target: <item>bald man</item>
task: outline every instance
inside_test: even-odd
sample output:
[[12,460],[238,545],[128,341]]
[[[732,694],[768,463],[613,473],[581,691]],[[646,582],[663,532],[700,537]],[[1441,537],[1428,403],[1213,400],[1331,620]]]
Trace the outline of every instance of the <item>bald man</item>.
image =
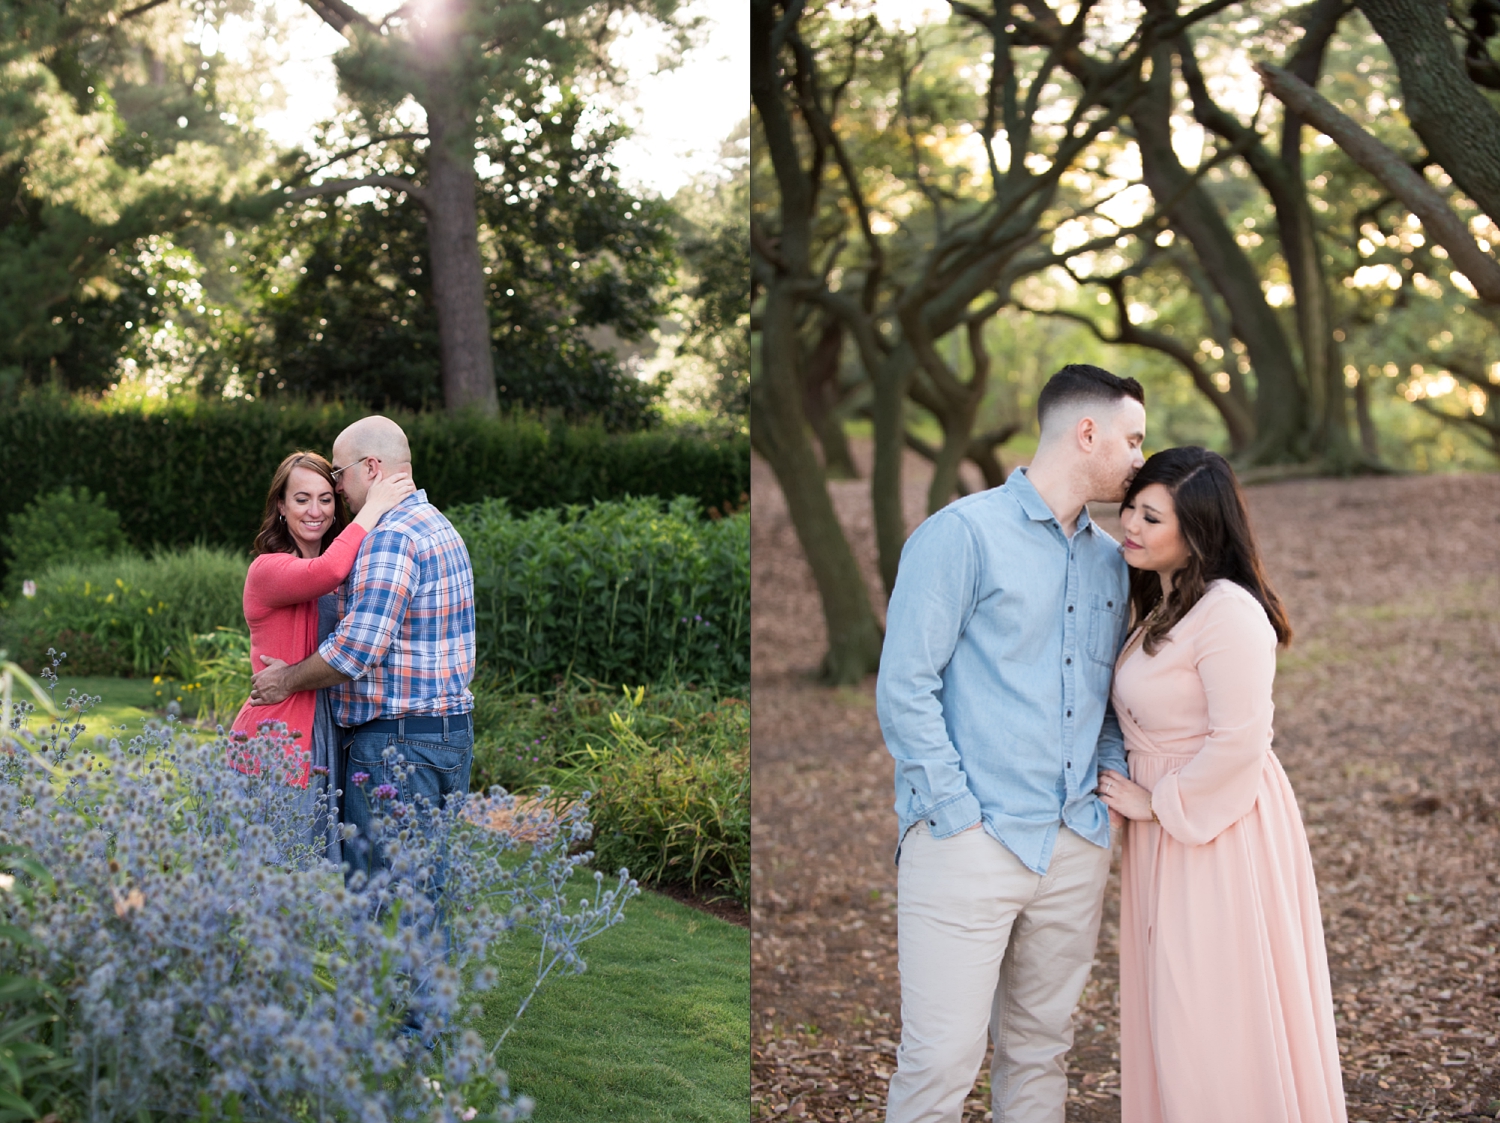
[[[473,570],[464,543],[450,522],[418,490],[382,517],[362,543],[352,571],[339,592],[339,624],[312,655],[295,666],[264,656],[265,667],[253,677],[252,704],[271,705],[298,691],[328,687],[333,718],[339,730],[345,775],[343,821],[359,833],[343,846],[350,870],[369,874],[386,863],[371,841],[370,791],[383,784],[393,784],[407,807],[420,794],[431,807],[440,807],[451,792],[467,792],[471,770],[473,697],[468,688],[475,666]],[[404,431],[392,420],[376,415],[356,421],[339,435],[332,449],[336,486],[356,515],[363,507],[372,485],[387,473],[412,472],[410,448]],[[397,756],[409,767],[397,773]]]

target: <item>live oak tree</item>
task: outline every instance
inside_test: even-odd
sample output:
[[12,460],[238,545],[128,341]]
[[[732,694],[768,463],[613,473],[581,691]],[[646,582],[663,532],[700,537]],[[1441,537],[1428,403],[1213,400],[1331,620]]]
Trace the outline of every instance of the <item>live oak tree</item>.
[[[1395,388],[1424,408],[1452,388],[1481,427],[1498,407],[1483,275],[1468,289],[1452,249],[1398,190],[1304,126],[1324,127],[1308,107],[1261,99],[1243,78],[1253,58],[1357,110],[1365,126],[1409,153],[1385,49],[1350,3],[1331,0],[1271,13],[1152,0],[1136,22],[1093,25],[1093,5],[1059,12],[1040,2],[989,5],[953,0],[947,23],[897,30],[842,8],[764,0],[752,7],[753,166],[752,191],[752,439],[778,477],[822,597],[830,644],[824,674],[845,682],[873,666],[878,633],[867,593],[827,497],[826,472],[840,461],[828,395],[856,383],[874,427],[872,497],[882,585],[892,587],[905,533],[899,493],[901,449],[919,444],[907,423],[917,410],[939,423],[929,511],[958,491],[957,464],[966,457],[983,466],[987,447],[973,432],[1006,336],[994,318],[1022,308],[1079,325],[1121,353],[1166,357],[1216,411],[1236,463],[1256,475],[1385,471],[1371,401]],[[1491,89],[1500,72],[1481,50],[1497,29],[1474,17],[1450,25],[1450,68]],[[1144,190],[1150,205],[1115,208],[1107,194]],[[1182,137],[1191,128],[1204,136],[1202,155],[1192,160]],[[1444,196],[1467,221],[1476,211],[1455,189]],[[1470,182],[1482,182],[1485,160],[1468,153]]]
[[[1488,218],[1491,231],[1500,230],[1500,113],[1485,89],[1500,89],[1500,72],[1488,45],[1498,30],[1493,13],[1483,1],[1450,12],[1404,0],[1361,0],[1360,7],[1389,49],[1399,71],[1406,119],[1428,151],[1424,157],[1412,161],[1344,113],[1301,75],[1266,64],[1257,68],[1268,92],[1329,137],[1388,193],[1382,203],[1404,207],[1427,237],[1407,231],[1402,266],[1413,273],[1413,256],[1448,258],[1478,301],[1467,325],[1480,321],[1488,330],[1464,332],[1456,315],[1449,318],[1427,345],[1450,381],[1467,388],[1467,406],[1456,413],[1431,402],[1425,382],[1412,381],[1407,397],[1440,420],[1468,428],[1500,455],[1500,407],[1494,390],[1500,382],[1500,364],[1491,363],[1495,329],[1500,326],[1500,268],[1489,240],[1480,241],[1474,226],[1476,208]],[[1372,222],[1370,246],[1393,236]],[[1432,165],[1442,169],[1439,184],[1430,183],[1420,172]],[[1458,191],[1445,194],[1441,187],[1455,184]]]
[[[805,375],[834,323],[849,339],[870,386],[875,456],[871,483],[881,581],[892,588],[905,535],[900,486],[908,398],[932,412],[944,430],[928,504],[934,510],[953,493],[959,461],[987,450],[974,448],[973,424],[990,374],[984,327],[1009,301],[1012,284],[1024,276],[1125,236],[1118,227],[1100,241],[1059,253],[1053,247],[1057,224],[1103,202],[1069,191],[1064,177],[1093,143],[1114,131],[1144,86],[1141,65],[1156,47],[1223,5],[1214,0],[1195,12],[1122,32],[1084,4],[1066,19],[1039,2],[1020,10],[953,2],[961,21],[923,36],[887,32],[872,18],[840,18],[793,0],[753,0],[751,16],[753,108],[765,159],[765,184],[752,203],[752,330],[760,348],[751,384],[751,439],[776,474],[821,595],[830,643],[823,674],[833,681],[853,681],[876,665],[880,637],[868,595],[833,509],[808,429]],[[971,137],[980,157],[968,167],[942,160],[943,138]],[[938,342],[954,332],[968,343],[967,366]],[[1080,76],[1074,64],[1085,43],[1097,53],[1096,68]],[[961,55],[988,61],[982,68],[952,64]]]
[[[460,0],[405,4],[379,21],[368,18],[342,0],[305,0],[309,8],[349,42],[335,58],[341,90],[353,104],[356,120],[348,130],[347,145],[318,167],[305,167],[286,188],[287,198],[341,195],[361,186],[389,192],[398,205],[418,206],[425,217],[444,400],[449,409],[498,410],[483,259],[479,242],[477,149],[488,141],[499,145],[542,115],[551,116],[557,103],[580,80],[606,81],[613,74],[606,50],[624,15],[635,14],[687,30],[677,19],[677,0]],[[309,182],[334,167],[349,169],[340,178]],[[524,197],[531,185],[509,182],[514,197]]]

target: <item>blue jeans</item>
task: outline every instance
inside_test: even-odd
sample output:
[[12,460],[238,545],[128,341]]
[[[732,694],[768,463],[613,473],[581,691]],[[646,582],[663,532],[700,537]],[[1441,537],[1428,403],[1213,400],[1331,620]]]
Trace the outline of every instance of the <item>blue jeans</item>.
[[[473,732],[469,714],[453,715],[449,732],[415,733],[403,730],[375,732],[344,730],[341,740],[345,751],[343,821],[358,828],[358,837],[344,844],[344,857],[352,873],[358,869],[368,876],[387,866],[383,856],[371,841],[372,811],[368,794],[384,783],[396,786],[400,802],[420,816],[413,806],[413,796],[422,795],[430,808],[441,808],[450,794],[468,792],[472,764]],[[359,772],[368,773],[370,779],[361,786],[354,783],[351,776]],[[441,888],[444,872],[440,862],[433,892]],[[407,775],[397,776],[397,757],[404,759]],[[387,762],[385,753],[388,746],[393,746],[397,755]]]

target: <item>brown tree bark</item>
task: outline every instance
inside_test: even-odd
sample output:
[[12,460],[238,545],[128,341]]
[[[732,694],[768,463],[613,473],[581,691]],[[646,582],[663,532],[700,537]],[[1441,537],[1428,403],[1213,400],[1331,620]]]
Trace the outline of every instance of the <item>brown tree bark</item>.
[[1378,435],[1372,417],[1368,387],[1365,376],[1361,373],[1353,391],[1356,416],[1362,451],[1367,459],[1372,462],[1378,462],[1380,458]]
[[793,4],[779,20],[775,0],[751,0],[751,92],[779,189],[781,227],[774,247],[752,229],[753,267],[766,295],[760,317],[761,347],[759,368],[751,379],[751,433],[753,446],[770,464],[786,499],[790,516],[820,593],[829,645],[820,669],[825,682],[854,684],[877,668],[882,637],[863,578],[829,497],[824,473],[813,448],[803,404],[805,385],[797,311],[802,291],[816,284],[811,264],[812,220],[816,205],[817,181],[807,170],[781,90],[780,51],[801,10]]
[[[474,171],[473,124],[479,107],[476,97],[464,91],[465,76],[460,66],[463,28],[462,9],[457,6],[428,13],[412,45],[412,59],[423,74],[422,95],[417,97],[427,116],[428,157],[425,184],[419,187],[399,177],[375,176],[290,191],[289,197],[339,194],[366,183],[405,191],[423,206],[428,227],[429,258],[440,347],[440,365],[445,405],[450,411],[475,410],[493,417],[499,410],[484,279],[478,243],[477,178]],[[323,21],[355,43],[360,35],[380,35],[379,29],[343,0],[304,0]]]
[[1405,112],[1430,154],[1454,180],[1493,220],[1500,224],[1500,114],[1468,75],[1454,43],[1446,18],[1447,6],[1430,0],[1358,0],[1358,5],[1392,54],[1399,72]]
[[1500,263],[1480,249],[1463,221],[1453,212],[1442,195],[1411,168],[1407,161],[1365,130],[1305,83],[1277,67],[1262,65],[1257,67],[1267,90],[1334,141],[1352,159],[1383,184],[1420,219],[1429,236],[1447,250],[1455,266],[1467,276],[1485,303],[1500,305]]
[[939,356],[931,340],[921,339],[920,330],[908,329],[908,337],[918,340],[921,359],[910,393],[911,397],[937,418],[943,430],[943,440],[931,457],[934,468],[927,499],[927,510],[930,515],[945,506],[958,490],[958,468],[967,455],[975,419],[988,384],[990,360],[982,339],[985,319],[976,319],[966,325],[973,367],[971,378],[966,383]]
[[808,359],[804,388],[804,407],[809,421],[822,449],[825,474],[829,479],[854,479],[858,477],[838,410],[841,400],[839,378],[845,330],[838,318],[828,317]]
[[763,316],[761,369],[750,385],[752,447],[771,465],[786,500],[791,520],[819,591],[829,644],[820,667],[820,678],[832,685],[856,684],[878,667],[882,637],[858,566],[828,494],[825,477],[809,437],[809,430],[801,406],[794,301],[785,282],[773,280],[768,287]]
[[[1187,35],[1178,40],[1179,63],[1191,97],[1196,120],[1239,150],[1271,198],[1280,248],[1288,267],[1296,316],[1300,382],[1305,398],[1306,453],[1293,459],[1317,457],[1326,471],[1346,472],[1361,460],[1349,433],[1346,386],[1341,371],[1332,318],[1332,302],[1301,160],[1302,119],[1291,110],[1284,116],[1279,154],[1273,154],[1261,135],[1212,100]],[[1316,82],[1328,43],[1347,9],[1346,0],[1319,0],[1303,13],[1305,33],[1288,65],[1306,81]],[[1263,445],[1258,458],[1264,463],[1287,459],[1283,454],[1267,455]]]
[[1257,381],[1255,404],[1256,440],[1246,459],[1255,464],[1307,460],[1312,453],[1307,424],[1308,404],[1292,349],[1273,310],[1266,302],[1257,273],[1210,197],[1183,166],[1171,146],[1173,48],[1161,45],[1154,53],[1154,68],[1148,91],[1131,113],[1137,132],[1145,181],[1158,201],[1179,200],[1169,213],[1174,227],[1188,239],[1208,278],[1227,306],[1234,335],[1245,343]]
[[461,124],[473,121],[472,113],[461,119],[463,108],[437,112],[428,108],[428,126],[430,138],[426,211],[434,304],[437,315],[445,406],[450,411],[477,409],[481,414],[496,415],[499,409],[483,271],[478,242],[477,181],[473,165],[472,131]]

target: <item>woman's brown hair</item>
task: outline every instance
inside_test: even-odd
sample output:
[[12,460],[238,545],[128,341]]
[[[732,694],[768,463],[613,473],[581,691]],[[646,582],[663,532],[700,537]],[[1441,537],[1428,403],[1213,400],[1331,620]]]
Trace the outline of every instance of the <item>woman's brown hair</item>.
[[1257,550],[1244,499],[1230,465],[1220,454],[1194,446],[1167,449],[1149,458],[1128,488],[1120,510],[1133,506],[1140,491],[1153,484],[1161,484],[1172,494],[1179,528],[1188,551],[1188,562],[1174,575],[1172,592],[1163,606],[1161,579],[1155,571],[1130,569],[1132,628],[1144,621],[1160,606],[1160,610],[1147,626],[1143,643],[1147,655],[1154,655],[1170,631],[1202,597],[1211,581],[1229,579],[1247,590],[1263,607],[1281,645],[1289,644],[1293,633],[1283,606],[1265,574]]
[[347,526],[350,520],[342,497],[338,495],[333,477],[331,464],[317,452],[300,451],[288,455],[281,463],[274,474],[267,497],[262,522],[252,548],[252,557],[267,553],[298,553],[298,546],[278,508],[278,503],[285,501],[290,474],[296,467],[305,467],[319,474],[335,492],[334,512],[332,524],[323,537],[320,546],[320,553],[325,550]]

